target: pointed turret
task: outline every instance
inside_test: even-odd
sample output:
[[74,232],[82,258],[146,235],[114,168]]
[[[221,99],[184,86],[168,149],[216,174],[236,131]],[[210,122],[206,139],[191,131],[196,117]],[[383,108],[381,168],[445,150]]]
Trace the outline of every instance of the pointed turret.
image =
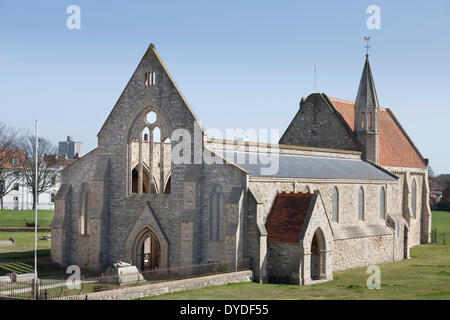
[[355,102],[355,106],[362,107],[379,107],[377,94],[368,57],[367,53],[364,67],[357,95]]
[[378,112],[379,104],[368,56],[366,53],[366,59],[359,86],[358,92],[355,101],[355,132],[363,148],[363,157],[377,164],[379,160],[379,141],[378,118]]

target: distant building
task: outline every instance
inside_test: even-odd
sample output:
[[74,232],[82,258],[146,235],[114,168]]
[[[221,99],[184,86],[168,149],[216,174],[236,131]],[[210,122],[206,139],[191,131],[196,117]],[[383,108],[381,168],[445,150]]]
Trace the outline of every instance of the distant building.
[[61,157],[61,158],[72,159],[77,158],[81,158],[82,156],[82,142],[75,142],[71,136],[67,136],[67,141],[65,141],[59,142],[58,152]]
[[[8,210],[29,210],[33,208],[33,196],[32,191],[27,185],[25,177],[22,175],[13,186],[10,192],[3,197],[3,209]],[[54,201],[57,192],[60,187],[61,175],[61,170],[77,160],[56,158],[54,169],[56,173],[52,182],[52,186],[47,190],[39,194],[37,208],[40,210],[53,210],[55,205]],[[11,165],[7,166],[6,168],[15,172],[19,175],[22,168],[21,161],[24,156],[23,152],[19,150],[17,158],[11,158]]]
[[433,205],[437,205],[442,199],[443,194],[443,190],[439,189],[432,189],[430,192],[430,204]]

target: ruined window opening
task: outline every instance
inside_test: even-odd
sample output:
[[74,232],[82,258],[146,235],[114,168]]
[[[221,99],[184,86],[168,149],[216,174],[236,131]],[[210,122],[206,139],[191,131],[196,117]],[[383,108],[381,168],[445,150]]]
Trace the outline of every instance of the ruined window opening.
[[154,86],[156,83],[156,74],[153,70],[152,72],[145,72],[145,76],[144,83],[146,86]]
[[143,129],[142,134],[142,138],[144,142],[149,142],[149,136],[150,132],[148,128],[147,127]]
[[386,209],[386,192],[384,187],[382,187],[380,193],[380,217],[381,219],[385,219]]
[[[138,193],[139,191],[139,165],[137,165],[132,171],[132,193]],[[143,167],[142,191],[142,193],[148,193],[149,187],[148,189],[149,175],[147,168]]]
[[171,179],[169,179],[171,172],[171,143],[168,134],[161,125],[161,120],[158,114],[154,110],[146,111],[140,116],[144,118],[137,119],[138,123],[143,124],[143,128],[138,136],[140,139],[130,138],[129,148],[128,148],[130,173],[128,183],[130,194],[155,193],[155,194],[170,193],[171,189]]
[[417,186],[416,181],[414,178],[412,182],[411,193],[411,209],[413,218],[416,219],[417,203]]
[[153,130],[153,142],[156,142],[157,143],[161,142],[161,130],[157,127],[156,126]]
[[339,193],[337,187],[335,187],[333,191],[332,204],[332,221],[337,223],[339,219]]
[[364,221],[365,207],[365,200],[363,187],[360,187],[359,190],[359,199],[358,204],[359,202],[358,213],[358,218],[360,221]]
[[157,120],[157,116],[155,112],[154,111],[150,111],[148,114],[147,112],[146,119],[149,124],[153,124]]

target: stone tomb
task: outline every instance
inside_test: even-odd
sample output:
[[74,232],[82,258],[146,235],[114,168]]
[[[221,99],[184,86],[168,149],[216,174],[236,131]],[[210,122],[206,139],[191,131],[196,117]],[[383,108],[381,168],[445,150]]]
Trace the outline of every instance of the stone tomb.
[[130,284],[131,283],[144,282],[145,280],[141,273],[139,271],[136,266],[130,264],[122,261],[113,264],[113,266],[108,268],[103,278],[102,276],[102,282],[107,283],[112,283],[122,285]]

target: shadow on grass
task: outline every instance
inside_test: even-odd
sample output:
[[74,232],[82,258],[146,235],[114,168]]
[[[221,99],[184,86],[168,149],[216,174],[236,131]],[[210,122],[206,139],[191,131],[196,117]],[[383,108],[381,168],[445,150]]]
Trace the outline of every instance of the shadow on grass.
[[[12,252],[0,253],[0,261],[3,260],[18,259],[33,258],[34,256],[34,250],[32,251],[28,251]],[[50,256],[50,249],[41,249],[37,250],[37,256],[40,257]]]

